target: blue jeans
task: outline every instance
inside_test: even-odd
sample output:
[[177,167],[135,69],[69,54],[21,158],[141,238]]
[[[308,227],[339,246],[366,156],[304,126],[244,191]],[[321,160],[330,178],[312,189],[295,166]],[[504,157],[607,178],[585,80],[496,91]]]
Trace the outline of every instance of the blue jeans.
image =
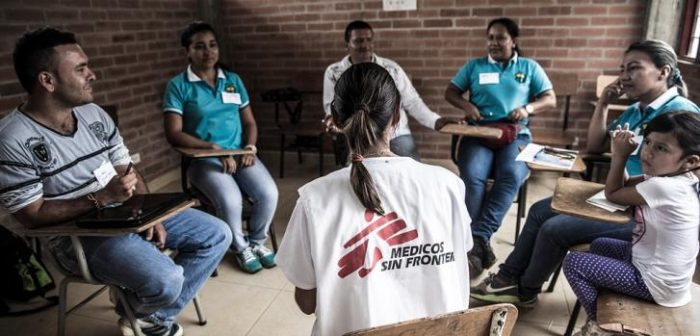
[[[531,140],[528,135],[518,135],[515,141],[495,151],[482,145],[478,138],[462,137],[459,145],[458,164],[460,175],[466,186],[466,197],[465,202],[472,221],[471,227],[473,236],[481,238],[488,242],[495,231],[499,228],[506,213],[511,206],[520,187],[529,172],[527,165],[523,162],[514,161],[519,152],[519,147],[527,145]],[[493,177],[493,185],[487,194],[487,181],[488,177]]]
[[623,225],[602,222],[554,213],[551,209],[551,198],[547,198],[537,202],[530,207],[527,219],[514,248],[503,264],[500,265],[499,275],[509,279],[519,281],[520,295],[530,297],[539,293],[543,284],[562,261],[570,247],[575,245],[590,243],[597,238],[606,237],[629,241],[632,237],[632,231],[635,224],[633,220]]
[[[241,252],[251,244],[263,245],[268,237],[267,233],[275,212],[278,200],[278,192],[275,182],[262,162],[256,157],[255,164],[244,168],[238,166],[236,172],[230,175],[223,172],[223,167],[219,159],[202,159],[193,161],[188,171],[188,175],[192,185],[202,192],[215,207],[217,216],[228,224],[233,234],[232,249],[237,253]],[[249,198],[252,202],[252,212],[249,224],[247,238],[242,229],[242,219],[243,197]]]
[[416,147],[413,137],[409,134],[405,134],[407,135],[402,135],[390,140],[390,148],[391,152],[399,156],[406,157],[410,157],[420,163],[421,159]]
[[[106,237],[81,237],[87,261],[93,276],[106,284],[116,285],[126,289],[131,306],[138,317],[148,317],[152,322],[170,327],[183,308],[190,302],[220,262],[231,242],[231,233],[222,221],[201,211],[188,209],[162,223],[167,231],[165,247],[179,251],[174,259],[163,254],[151,243],[145,240],[139,234],[130,234]],[[62,265],[73,273],[79,274],[76,258],[69,239],[64,237],[51,241],[51,250]]]

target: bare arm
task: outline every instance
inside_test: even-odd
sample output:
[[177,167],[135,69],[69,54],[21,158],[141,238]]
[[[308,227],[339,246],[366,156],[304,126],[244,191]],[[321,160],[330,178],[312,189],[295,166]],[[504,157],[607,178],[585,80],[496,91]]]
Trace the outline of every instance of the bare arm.
[[451,82],[445,90],[445,98],[447,102],[466,113],[466,119],[472,121],[477,121],[482,118],[479,109],[474,105],[468,101],[462,96],[464,92],[453,84]]
[[[533,114],[549,109],[556,107],[556,95],[554,91],[550,89],[544,92],[537,96],[535,101],[529,104],[533,109]],[[527,111],[523,105],[514,109],[509,115],[509,119],[516,122],[529,117],[531,115]]]
[[[63,200],[46,200],[42,197],[25,207],[21,209],[14,214],[17,220],[30,229],[54,225],[74,219],[80,215],[94,208],[95,204],[86,195],[75,199]],[[130,198],[135,192],[140,193],[146,193],[146,188],[144,183],[138,177],[135,170],[125,176],[122,176],[126,170],[126,166],[115,167],[118,175],[111,180],[106,187],[101,190],[94,193],[94,196],[100,204],[107,204],[115,202],[122,202]],[[136,186],[136,191],[132,190]]]
[[241,110],[241,118],[244,134],[244,145],[255,145],[257,142],[258,131],[256,123],[250,104]]
[[316,297],[317,291],[316,289],[306,290],[296,287],[295,290],[295,300],[298,306],[302,312],[308,315],[313,314],[316,309]]
[[164,123],[166,139],[171,145],[179,147],[202,149],[218,149],[218,146],[188,134],[183,131],[183,124],[181,115],[174,113],[165,113]]
[[634,186],[641,181],[637,178],[634,179],[634,184],[629,184],[625,175],[625,164],[630,154],[636,149],[637,145],[633,140],[635,134],[626,130],[622,131],[616,131],[613,136],[612,145],[612,153],[611,166],[607,177],[605,189],[605,197],[612,202],[625,205],[644,205],[646,202],[643,197],[639,194]]
[[614,99],[618,98],[623,94],[621,85],[619,79],[618,79],[606,87],[603,91],[596,104],[595,110],[588,127],[586,152],[596,154],[604,152],[608,150],[606,145],[607,135],[607,130],[608,104]]

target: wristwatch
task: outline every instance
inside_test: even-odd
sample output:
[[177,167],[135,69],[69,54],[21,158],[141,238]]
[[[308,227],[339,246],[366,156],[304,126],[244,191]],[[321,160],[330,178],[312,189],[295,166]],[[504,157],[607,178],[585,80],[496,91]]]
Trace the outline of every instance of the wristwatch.
[[528,104],[524,105],[523,107],[526,111],[527,112],[529,113],[527,114],[532,114],[534,111],[534,109],[532,105]]
[[257,153],[257,148],[256,146],[252,144],[249,144],[245,146],[244,149],[248,149],[254,151],[252,152]]

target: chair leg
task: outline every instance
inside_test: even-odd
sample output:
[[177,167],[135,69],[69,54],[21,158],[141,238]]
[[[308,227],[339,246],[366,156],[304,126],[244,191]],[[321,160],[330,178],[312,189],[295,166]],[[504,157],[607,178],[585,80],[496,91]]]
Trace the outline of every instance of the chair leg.
[[552,277],[551,277],[547,288],[546,291],[547,292],[551,293],[554,289],[562,268],[562,264],[560,264],[552,275]]
[[69,282],[67,278],[61,281],[59,288],[59,295],[58,316],[57,335],[61,336],[65,335],[66,319],[67,315],[66,311],[67,299],[67,290]]
[[577,300],[572,312],[570,319],[567,326],[564,336],[571,336],[575,327],[580,310],[581,306],[580,302]]
[[285,136],[284,134],[280,134],[280,168],[279,175],[280,179],[284,177],[284,164],[285,144]]
[[324,137],[322,133],[320,136],[319,134],[319,176],[323,176],[324,160],[324,147],[323,149],[324,141]]
[[197,293],[193,299],[193,301],[197,315],[199,325],[203,326],[207,324],[207,320],[204,313],[199,301],[199,297]]
[[274,222],[270,224],[269,231],[269,235],[272,246],[275,253],[276,254],[278,250],[278,244],[274,230]]
[[141,330],[134,313],[128,301],[125,291],[121,288],[117,286],[111,286],[117,294],[118,299],[121,304],[123,310],[132,327],[135,336],[144,336]]
[[302,154],[301,149],[300,147],[297,147],[298,161],[299,164],[302,164],[303,162]]
[[516,243],[518,238],[521,227],[521,220],[525,217],[527,192],[528,181],[526,179],[523,183],[519,189],[518,194],[518,207],[516,217],[516,226],[514,238],[514,244]]

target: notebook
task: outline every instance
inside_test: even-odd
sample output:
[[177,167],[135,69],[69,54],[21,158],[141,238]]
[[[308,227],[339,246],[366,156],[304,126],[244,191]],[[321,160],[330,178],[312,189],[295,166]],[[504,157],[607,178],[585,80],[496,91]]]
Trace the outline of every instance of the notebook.
[[179,205],[188,199],[187,193],[156,193],[154,194],[143,194],[135,195],[119,206],[106,208],[99,210],[94,210],[81,217],[76,220],[76,226],[86,228],[125,228],[141,226],[156,217]]

